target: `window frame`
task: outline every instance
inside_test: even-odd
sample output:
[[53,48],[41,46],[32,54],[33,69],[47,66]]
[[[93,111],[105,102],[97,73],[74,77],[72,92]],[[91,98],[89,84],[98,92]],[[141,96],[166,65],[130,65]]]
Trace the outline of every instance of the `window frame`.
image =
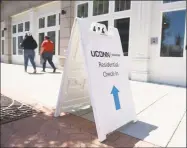
[[[23,50],[20,46],[21,42],[23,41],[24,37],[23,35],[18,35],[17,38],[17,43],[18,55],[23,55]],[[22,37],[22,40],[19,45],[19,37]],[[21,52],[20,53],[20,51],[21,51]]]
[[[184,29],[184,34],[183,45],[182,56],[161,56],[162,47],[161,43],[162,45],[162,29],[163,19],[163,15],[164,13],[175,12],[180,11],[184,11],[187,9],[173,9],[169,10],[161,11],[161,20],[160,27],[161,25],[160,30],[161,28],[160,33],[160,40],[159,45],[160,43],[159,48],[159,57],[162,58],[182,58],[186,56],[184,56],[185,52],[185,47],[186,41],[185,43],[186,35],[186,27]],[[185,18],[185,25],[183,26],[186,26],[187,21],[186,19],[187,15]]]
[[1,38],[5,37],[4,33],[5,33],[4,29],[2,29],[1,32]]
[[[94,0],[92,1],[93,3],[92,16],[97,16],[102,15],[109,14],[109,11],[110,7],[109,9],[110,5],[110,1],[108,0],[101,1],[97,0]],[[102,11],[103,9],[103,12],[102,13],[98,12],[99,10],[99,3],[98,2],[107,2],[108,3],[107,7],[108,5],[107,12],[104,12],[105,9],[103,8],[105,8],[104,3],[103,4],[102,8],[103,7]],[[97,2],[95,5],[98,5],[96,6],[98,7],[94,8],[94,2]],[[96,9],[97,9],[96,13],[95,10]]]
[[[37,17],[37,21],[39,21],[39,19],[44,17],[45,19],[45,23],[46,25],[47,23],[47,17],[52,15],[56,15],[56,24],[55,26],[47,27],[47,25],[44,26],[46,27],[42,28],[39,28],[39,23],[36,24],[38,25],[37,28],[38,28],[36,34],[37,34],[36,39],[38,42],[39,40],[39,33],[44,33],[45,37],[47,34],[47,32],[54,31],[56,32],[56,34],[55,38],[58,39],[58,31],[60,30],[60,26],[59,22],[60,22],[59,18],[59,14],[61,17],[61,13],[60,11],[56,11],[54,12],[50,12],[45,14],[39,15]],[[58,56],[58,50],[59,44],[58,46],[58,41],[56,41],[55,44],[55,49],[56,47],[55,52],[55,56]],[[38,54],[39,56],[40,46],[40,45],[37,46],[39,47],[35,50],[39,53]]]
[[[46,17],[40,17],[38,20],[38,29],[42,29],[46,27]],[[44,26],[40,27],[40,20],[43,19],[44,19]]]
[[[18,29],[17,31],[18,27],[16,23],[14,26],[13,24],[12,27],[12,34],[14,34],[18,33]],[[15,26],[15,31],[17,32],[13,32],[14,31],[14,27]]]
[[[22,23],[18,23],[17,26],[17,33],[23,33],[24,31],[25,26],[24,28],[24,22],[20,22]],[[22,31],[19,31],[19,25],[22,24]]]
[[[123,10],[119,10],[117,11],[116,8],[116,4],[117,0],[114,0],[114,12],[116,12],[126,11],[131,10],[131,4],[132,4],[131,0],[118,0],[119,2],[124,1],[126,3],[128,1],[130,1],[130,5],[129,9],[124,9],[128,6],[126,5],[125,5]],[[120,4],[120,6],[121,6],[121,5]]]
[[[115,26],[115,21],[125,19],[129,19],[129,24],[128,37],[128,48],[127,55],[124,55],[124,50],[122,45],[122,49],[123,55],[125,57],[127,57],[129,56],[130,42],[130,37],[131,33],[130,35],[131,29],[131,25],[130,27],[131,23],[131,17],[129,16],[130,17],[116,18],[113,20],[114,26],[115,27],[117,28],[117,26]],[[119,32],[120,39],[121,45],[122,43],[120,34],[120,30]]]
[[[30,25],[30,21],[25,21],[24,24],[24,32],[30,31],[30,26],[31,27]],[[26,23],[28,23],[29,25],[29,29],[27,31],[26,28]]]
[[[46,27],[53,27],[57,26],[57,17],[58,19],[56,12],[55,14],[49,15],[46,17],[47,21]],[[53,17],[51,16],[55,16],[55,20],[54,23],[56,24],[52,25],[49,26],[48,21],[49,17]],[[59,23],[58,22],[58,24],[59,24]]]
[[162,1],[162,3],[165,4],[169,4],[174,3],[183,2],[185,0],[181,0],[171,1],[171,0],[167,2],[163,0]]
[[[87,2],[79,4],[75,7],[77,7],[77,12],[76,16],[78,17],[80,16],[78,16],[79,14],[79,7],[82,6],[86,5],[87,7],[87,12],[85,12],[83,13],[86,14],[84,13],[88,14],[86,16],[84,15],[84,16],[82,15],[84,17],[80,17],[81,18],[87,18],[88,16],[89,10],[88,12],[89,5],[89,3]],[[84,10],[85,10],[85,9],[84,8]]]
[[[18,51],[17,50],[17,36],[12,36],[12,55],[17,55]],[[16,39],[15,44],[15,54],[14,51],[14,37]]]

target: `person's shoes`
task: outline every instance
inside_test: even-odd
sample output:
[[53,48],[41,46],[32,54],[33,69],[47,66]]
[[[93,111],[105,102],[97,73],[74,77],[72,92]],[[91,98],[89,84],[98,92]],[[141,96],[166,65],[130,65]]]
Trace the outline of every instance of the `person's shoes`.
[[54,68],[53,73],[57,72],[56,71],[56,68]]
[[36,71],[35,69],[33,73],[34,73],[35,75]]
[[42,70],[42,72],[47,72],[44,70]]
[[27,73],[27,70],[24,71]]

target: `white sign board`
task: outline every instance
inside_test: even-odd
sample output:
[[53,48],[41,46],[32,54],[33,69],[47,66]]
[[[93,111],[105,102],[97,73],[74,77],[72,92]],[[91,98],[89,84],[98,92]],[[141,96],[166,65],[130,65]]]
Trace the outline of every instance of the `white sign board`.
[[61,85],[55,116],[59,116],[62,111],[67,111],[79,108],[85,105],[89,105],[91,100],[92,106],[99,140],[102,141],[106,139],[106,135],[114,131],[124,125],[132,121],[136,121],[136,115],[129,82],[128,77],[128,70],[126,65],[129,64],[124,62],[124,59],[119,34],[117,29],[113,27],[109,27],[108,33],[104,25],[96,23],[91,23],[87,20],[81,19],[76,18],[73,26],[70,40],[68,48],[68,55],[65,64],[64,72]]

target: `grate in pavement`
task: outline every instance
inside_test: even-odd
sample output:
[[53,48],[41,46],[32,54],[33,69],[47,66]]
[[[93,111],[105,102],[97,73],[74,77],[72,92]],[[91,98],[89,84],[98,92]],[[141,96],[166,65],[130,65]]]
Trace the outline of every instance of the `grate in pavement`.
[[0,112],[0,124],[3,124],[17,120],[31,116],[38,113],[37,111],[32,108],[32,106],[27,105],[12,99],[5,96],[1,94],[1,99],[0,103],[1,107]]

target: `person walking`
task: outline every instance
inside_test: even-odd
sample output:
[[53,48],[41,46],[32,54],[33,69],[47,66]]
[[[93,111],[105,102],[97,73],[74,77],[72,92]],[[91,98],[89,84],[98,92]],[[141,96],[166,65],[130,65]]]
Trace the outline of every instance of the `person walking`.
[[33,67],[34,71],[33,73],[36,73],[36,65],[34,60],[35,56],[35,51],[33,51],[37,48],[37,44],[36,42],[32,36],[31,34],[26,34],[24,39],[22,43],[21,42],[21,46],[24,50],[24,62],[25,72],[27,72],[28,61],[29,59]]
[[41,47],[40,54],[43,59],[43,72],[45,72],[46,64],[47,60],[48,62],[51,66],[53,69],[54,74],[56,72],[56,68],[52,60],[53,56],[54,48],[54,44],[47,35],[46,37],[45,35],[44,40],[41,45]]

